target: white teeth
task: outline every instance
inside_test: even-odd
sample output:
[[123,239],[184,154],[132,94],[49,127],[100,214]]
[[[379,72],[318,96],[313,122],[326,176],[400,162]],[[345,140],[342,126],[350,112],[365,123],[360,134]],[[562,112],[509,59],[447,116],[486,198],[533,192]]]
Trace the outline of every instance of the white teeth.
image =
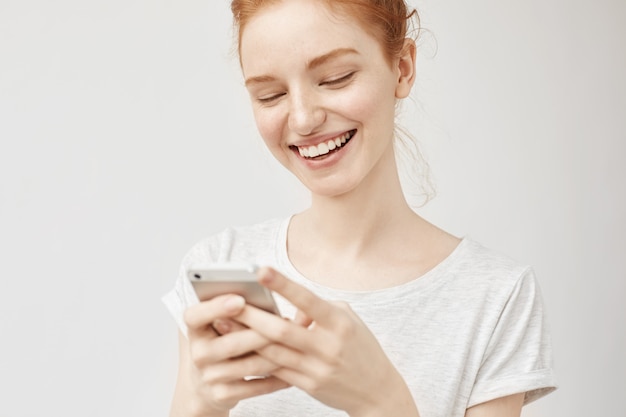
[[323,142],[317,145],[310,146],[306,147],[298,147],[298,150],[301,156],[307,158],[313,158],[318,156],[327,154],[334,149],[339,148],[344,144],[345,144],[350,136],[350,131],[334,139],[332,139],[327,142]]
[[308,148],[298,148],[299,152],[302,157],[309,157],[309,152]]

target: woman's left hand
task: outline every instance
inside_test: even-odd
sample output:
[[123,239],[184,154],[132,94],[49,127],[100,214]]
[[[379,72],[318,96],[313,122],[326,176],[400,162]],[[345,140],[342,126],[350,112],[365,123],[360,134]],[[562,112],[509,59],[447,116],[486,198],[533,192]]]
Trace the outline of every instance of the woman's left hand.
[[285,320],[265,312],[247,307],[234,319],[249,327],[274,342],[256,352],[281,367],[272,374],[278,378],[301,389],[320,401],[332,407],[344,410],[352,416],[418,416],[417,409],[406,383],[386,355],[373,334],[346,303],[325,301],[301,286],[289,280],[273,269],[263,268],[258,274],[261,284],[283,296],[299,309],[296,321]]

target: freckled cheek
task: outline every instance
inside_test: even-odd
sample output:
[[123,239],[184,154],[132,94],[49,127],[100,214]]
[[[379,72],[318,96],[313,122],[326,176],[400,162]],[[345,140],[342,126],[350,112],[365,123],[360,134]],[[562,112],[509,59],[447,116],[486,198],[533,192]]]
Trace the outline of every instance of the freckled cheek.
[[372,119],[380,117],[382,111],[385,107],[385,103],[381,99],[383,96],[377,91],[373,91],[370,89],[365,90],[360,90],[353,93],[342,98],[336,102],[336,106],[345,116],[362,123]]

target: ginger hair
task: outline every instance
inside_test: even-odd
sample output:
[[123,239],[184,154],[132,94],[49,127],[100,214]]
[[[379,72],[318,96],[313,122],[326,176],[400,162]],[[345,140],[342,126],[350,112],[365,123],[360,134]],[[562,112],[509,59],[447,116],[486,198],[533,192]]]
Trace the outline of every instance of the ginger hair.
[[[404,0],[317,0],[324,3],[332,12],[356,19],[364,30],[378,40],[388,61],[401,55],[407,37],[412,37],[416,40],[419,34],[419,16],[416,10],[409,8]],[[242,34],[248,22],[263,8],[286,0],[232,0],[231,8],[237,39],[237,50],[240,51]]]

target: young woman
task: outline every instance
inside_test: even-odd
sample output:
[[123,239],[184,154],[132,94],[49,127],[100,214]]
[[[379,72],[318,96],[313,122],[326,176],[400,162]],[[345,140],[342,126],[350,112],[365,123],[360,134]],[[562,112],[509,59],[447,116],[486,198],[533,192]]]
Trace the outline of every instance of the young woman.
[[[554,389],[550,347],[544,323],[541,298],[532,270],[496,254],[467,239],[459,239],[426,222],[409,207],[401,190],[394,151],[396,103],[409,95],[415,79],[415,42],[406,36],[408,24],[413,15],[402,0],[234,0],[232,8],[239,33],[240,63],[259,131],[272,154],[311,191],[311,207],[287,219],[275,220],[252,226],[229,229],[196,245],[186,257],[175,289],[164,298],[181,326],[179,373],[171,412],[171,416],[344,416],[501,417],[518,416],[523,405]],[[183,271],[194,263],[243,261],[266,266],[259,271],[259,282],[279,295],[282,318],[247,305],[239,295],[225,295],[198,304]],[[250,380],[247,375],[265,375]]]

